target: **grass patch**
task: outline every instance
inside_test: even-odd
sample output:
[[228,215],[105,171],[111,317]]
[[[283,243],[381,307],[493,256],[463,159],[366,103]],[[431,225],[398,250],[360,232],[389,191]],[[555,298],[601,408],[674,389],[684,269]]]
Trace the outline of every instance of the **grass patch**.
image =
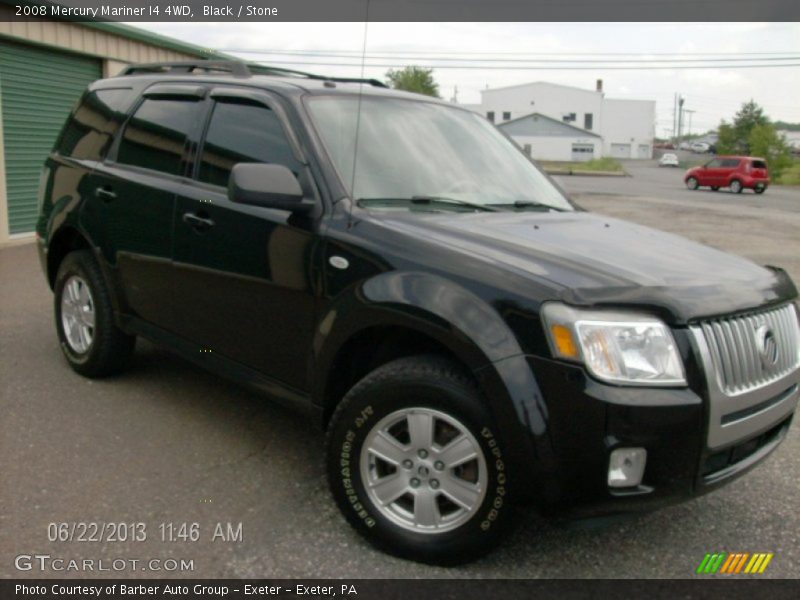
[[775,179],[774,184],[783,185],[800,185],[800,160],[795,159],[792,164],[782,172],[779,178]]
[[618,161],[610,157],[604,157],[582,162],[542,161],[539,161],[542,168],[548,171],[582,171],[605,172],[624,172],[622,164]]

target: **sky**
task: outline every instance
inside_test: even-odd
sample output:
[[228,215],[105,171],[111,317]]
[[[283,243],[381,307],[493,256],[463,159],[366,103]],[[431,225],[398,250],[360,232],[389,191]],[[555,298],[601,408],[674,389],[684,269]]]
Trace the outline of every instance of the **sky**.
[[[677,69],[610,70],[593,64],[589,70],[496,68],[520,64],[498,61],[540,54],[539,60],[558,58],[579,61],[562,66],[586,66],[585,59],[625,59],[672,58],[695,59],[726,58],[725,54],[753,53],[749,58],[766,59],[769,52],[797,56],[800,64],[800,23],[368,23],[134,23],[130,25],[251,60],[328,75],[362,77],[361,53],[365,46],[368,55],[386,53],[367,62],[362,76],[383,79],[390,65],[426,64],[435,58],[490,59],[484,62],[470,61],[471,69],[435,68],[433,72],[443,98],[451,99],[456,91],[459,103],[479,103],[481,89],[538,81],[546,81],[594,90],[596,79],[603,79],[606,97],[655,100],[657,113],[656,134],[661,137],[672,131],[674,96],[679,92],[685,99],[684,107],[691,111],[691,132],[714,130],[722,118],[730,120],[742,103],[752,99],[762,106],[770,119],[800,123],[800,66],[777,68],[736,68],[716,61],[713,68]],[[440,65],[463,65],[468,63],[439,60]],[[323,50],[326,57],[302,55]],[[337,66],[313,63],[341,63]],[[276,54],[265,51],[295,53]]]

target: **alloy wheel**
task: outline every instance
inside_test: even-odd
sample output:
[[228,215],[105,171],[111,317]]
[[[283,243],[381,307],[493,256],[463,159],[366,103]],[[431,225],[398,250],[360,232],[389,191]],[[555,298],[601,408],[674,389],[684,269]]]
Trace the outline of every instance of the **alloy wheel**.
[[72,275],[66,282],[62,289],[60,310],[62,327],[65,338],[71,349],[78,354],[85,354],[91,346],[95,332],[95,314],[93,297],[85,280],[78,276]]
[[455,529],[470,519],[481,505],[486,493],[488,475],[484,454],[478,442],[465,425],[450,415],[429,408],[408,408],[393,412],[378,422],[367,435],[362,448],[360,461],[362,478],[369,498],[380,513],[394,524],[419,533],[439,533]]

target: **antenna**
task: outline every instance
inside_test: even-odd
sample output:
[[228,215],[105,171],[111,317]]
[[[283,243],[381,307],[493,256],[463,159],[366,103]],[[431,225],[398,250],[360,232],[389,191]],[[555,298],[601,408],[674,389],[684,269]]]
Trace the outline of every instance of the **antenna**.
[[[355,203],[355,182],[357,166],[360,125],[362,97],[364,84],[362,82],[359,87],[354,146],[354,151],[353,164],[351,178],[351,199],[348,215],[348,229],[353,225],[352,215],[353,206]],[[370,0],[366,0],[365,14],[364,33],[361,62],[361,79],[364,80],[367,41],[368,37],[369,10]]]

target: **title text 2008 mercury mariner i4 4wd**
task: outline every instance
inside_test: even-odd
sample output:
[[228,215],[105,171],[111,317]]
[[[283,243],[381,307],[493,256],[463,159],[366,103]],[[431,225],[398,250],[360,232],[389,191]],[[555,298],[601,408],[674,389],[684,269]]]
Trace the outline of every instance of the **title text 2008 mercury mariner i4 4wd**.
[[512,519],[511,507],[522,502],[575,515],[595,515],[653,508],[713,490],[759,463],[783,441],[797,404],[800,343],[795,287],[786,273],[669,234],[582,211],[508,139],[479,115],[435,99],[386,89],[377,81],[329,78],[242,63],[206,62],[131,66],[120,76],[92,83],[70,117],[42,173],[37,233],[43,270],[55,293],[55,325],[63,352],[76,372],[91,378],[120,371],[140,336],[163,344],[211,369],[264,391],[276,400],[310,411],[327,432],[327,465],[332,494],[348,521],[372,542],[397,555],[440,564],[470,560],[490,548]]

